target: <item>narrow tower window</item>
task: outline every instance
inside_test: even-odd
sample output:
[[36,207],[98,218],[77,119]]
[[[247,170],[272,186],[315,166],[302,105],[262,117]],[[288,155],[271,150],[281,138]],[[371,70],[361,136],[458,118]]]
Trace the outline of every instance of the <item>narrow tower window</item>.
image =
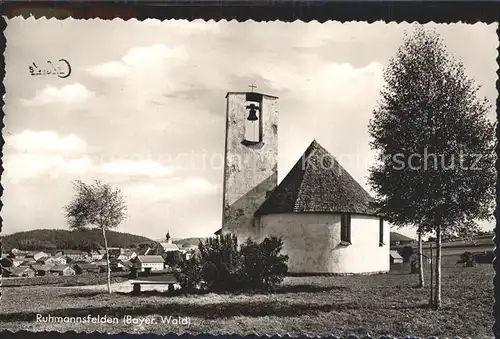
[[245,138],[248,142],[257,143],[261,141],[260,132],[260,107],[258,103],[251,102],[246,106],[247,114],[248,114],[245,121]]
[[262,142],[262,102],[263,96],[258,93],[250,92],[246,94],[245,111],[245,125],[244,138],[243,143],[248,145],[255,144]]

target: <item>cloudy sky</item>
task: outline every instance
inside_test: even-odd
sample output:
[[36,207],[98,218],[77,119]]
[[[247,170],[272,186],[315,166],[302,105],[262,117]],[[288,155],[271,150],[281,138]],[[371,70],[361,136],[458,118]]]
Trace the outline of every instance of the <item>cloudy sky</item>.
[[[221,227],[225,97],[227,91],[246,91],[252,82],[260,92],[280,97],[279,138],[279,181],[283,178],[314,137],[337,158],[367,190],[366,179],[373,157],[368,144],[367,125],[383,84],[381,73],[402,42],[404,32],[413,30],[410,24],[320,23],[289,23],[153,21],[50,20],[8,19],[7,29],[6,72],[4,172],[2,182],[4,189],[2,214],[5,233],[41,228],[67,228],[62,209],[73,194],[71,181],[100,179],[122,189],[127,199],[129,217],[118,230],[160,239],[169,229],[173,238],[210,235]],[[462,59],[470,76],[482,85],[481,94],[495,104],[497,26],[481,24],[433,25],[443,37],[451,53]],[[72,74],[66,78],[49,75],[30,76],[29,67],[34,62],[39,68],[63,58],[72,65]],[[484,228],[491,229],[493,224],[484,223]]]

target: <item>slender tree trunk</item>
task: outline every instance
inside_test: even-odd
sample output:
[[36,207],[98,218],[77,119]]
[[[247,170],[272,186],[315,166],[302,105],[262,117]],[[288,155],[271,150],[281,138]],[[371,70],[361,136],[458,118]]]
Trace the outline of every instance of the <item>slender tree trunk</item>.
[[441,305],[441,241],[441,225],[438,223],[436,226],[436,246],[437,244],[436,253],[436,268],[435,274],[436,272],[435,281],[436,282],[435,293],[434,306],[437,310]]
[[108,293],[111,293],[111,287],[110,270],[110,266],[109,253],[108,246],[105,229],[106,228],[102,227],[102,232],[104,240],[106,254],[107,268],[107,281]]
[[433,252],[432,241],[429,245],[430,249],[430,283],[429,281],[430,291],[429,306],[432,306],[434,302],[433,296],[433,284],[434,286],[433,277]]
[[419,283],[418,287],[421,288],[423,288],[425,286],[424,281],[424,274],[423,261],[424,263],[423,256],[423,250],[422,237],[422,233],[420,230],[418,233],[418,245],[419,265]]

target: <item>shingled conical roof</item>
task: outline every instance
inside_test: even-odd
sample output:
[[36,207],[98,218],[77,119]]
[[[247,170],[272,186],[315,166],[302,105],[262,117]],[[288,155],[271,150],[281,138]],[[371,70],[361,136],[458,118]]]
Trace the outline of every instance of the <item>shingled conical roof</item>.
[[327,150],[314,140],[288,174],[276,188],[258,210],[256,214],[266,214],[300,212],[323,212],[330,213],[341,212],[363,214],[377,214],[372,206],[373,198],[363,188],[338,162]]

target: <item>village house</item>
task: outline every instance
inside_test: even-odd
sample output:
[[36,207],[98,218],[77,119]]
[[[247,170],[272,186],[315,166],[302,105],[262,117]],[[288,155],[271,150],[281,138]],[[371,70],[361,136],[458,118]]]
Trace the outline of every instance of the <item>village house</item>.
[[66,276],[75,275],[75,270],[69,266],[63,265],[56,265],[50,269],[50,274],[55,275]]
[[107,272],[107,260],[105,259],[101,260],[100,260],[92,262],[94,264],[98,266],[99,268],[99,272]]
[[159,255],[140,255],[131,260],[138,272],[142,272],[150,270],[150,271],[154,271],[163,270],[165,266],[163,257]]
[[283,253],[288,255],[288,272],[295,274],[356,274],[381,273],[389,271],[389,226],[373,207],[373,199],[366,191],[340,164],[328,151],[314,139],[290,171],[278,185],[278,98],[254,92],[232,92],[227,94],[225,156],[222,229],[218,233],[236,235],[240,244],[249,238],[259,243],[266,237],[274,236],[283,238]]
[[12,261],[12,265],[13,267],[17,267],[21,266],[21,264],[25,261],[24,258],[13,258]]
[[73,265],[73,267],[75,274],[94,273],[99,273],[100,271],[100,269],[98,265],[94,263],[80,263]]
[[134,266],[129,260],[123,260],[115,259],[110,262],[110,269],[113,271],[126,271],[130,270],[130,268]]
[[102,260],[104,256],[104,253],[100,253],[99,251],[91,251],[89,254],[90,258],[93,260]]
[[390,250],[390,263],[391,265],[396,264],[402,264],[403,262],[403,258],[398,252],[394,250]]
[[62,256],[64,256],[72,261],[84,260],[88,254],[84,252],[85,251],[68,249],[66,250],[61,251]]
[[180,251],[179,247],[175,244],[173,244],[169,232],[167,232],[166,237],[166,241],[164,242],[160,242],[160,245],[163,251],[163,252]]
[[51,271],[49,270],[55,266],[56,265],[50,264],[43,265],[39,264],[36,264],[29,266],[35,271],[35,275],[38,276],[42,276],[49,275],[47,274]]
[[16,248],[13,248],[13,249],[9,251],[9,254],[10,258],[24,258],[28,253],[27,251],[23,251]]
[[24,261],[19,265],[22,266],[29,266],[33,264],[36,264],[36,262],[33,258],[29,259],[28,258],[30,257],[26,257],[22,259],[24,259]]
[[390,232],[390,245],[391,247],[402,246],[411,244],[415,242],[415,239],[409,237],[399,233],[395,232]]
[[20,266],[18,267],[4,267],[3,270],[3,276],[6,277],[34,277],[35,275],[35,270],[28,266]]
[[[59,263],[57,261],[54,257],[48,256],[49,257],[44,257],[38,260],[37,259],[37,264],[46,265],[50,264],[54,265]],[[65,263],[66,263],[65,259],[64,262]]]
[[66,265],[68,260],[66,256],[64,256],[62,252],[59,252],[50,258],[50,262],[56,265]]
[[118,258],[120,260],[125,260],[127,261],[132,259],[136,257],[137,255],[138,254],[134,251],[130,249],[121,249],[121,252]]

